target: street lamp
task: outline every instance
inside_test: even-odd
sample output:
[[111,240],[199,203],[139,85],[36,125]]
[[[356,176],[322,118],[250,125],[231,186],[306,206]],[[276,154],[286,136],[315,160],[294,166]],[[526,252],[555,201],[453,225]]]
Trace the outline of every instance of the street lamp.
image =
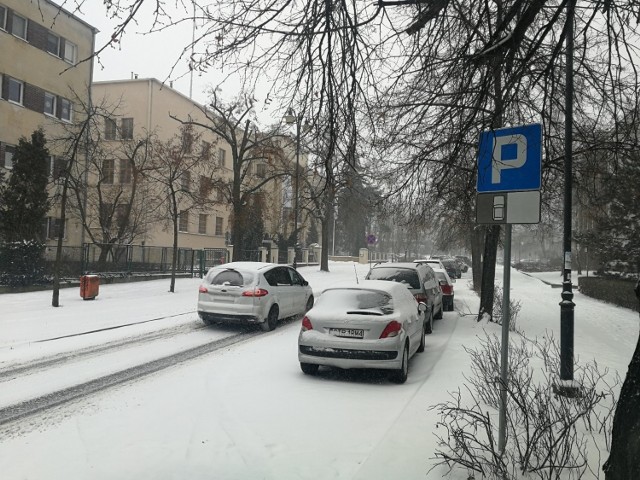
[[293,268],[297,269],[297,254],[298,232],[298,208],[299,174],[300,135],[300,126],[303,116],[297,116],[293,110],[289,108],[284,118],[285,122],[290,125],[295,123],[296,127],[296,167],[295,176],[294,199],[294,253]]

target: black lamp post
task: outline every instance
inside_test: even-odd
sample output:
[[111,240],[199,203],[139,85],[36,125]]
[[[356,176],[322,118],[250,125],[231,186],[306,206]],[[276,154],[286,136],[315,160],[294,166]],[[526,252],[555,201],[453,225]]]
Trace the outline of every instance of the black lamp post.
[[296,168],[295,175],[294,198],[294,253],[293,268],[297,270],[297,255],[298,233],[298,213],[299,179],[299,165],[300,143],[300,125],[302,120],[302,116],[297,116],[293,110],[290,108],[284,118],[286,123],[291,125],[295,123],[296,127]]

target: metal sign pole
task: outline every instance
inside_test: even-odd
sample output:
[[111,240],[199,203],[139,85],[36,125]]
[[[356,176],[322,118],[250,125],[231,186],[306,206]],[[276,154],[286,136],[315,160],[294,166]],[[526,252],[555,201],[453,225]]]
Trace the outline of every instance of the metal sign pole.
[[505,227],[504,258],[503,289],[502,322],[501,361],[500,388],[500,395],[499,428],[498,451],[503,453],[506,445],[506,414],[507,402],[508,368],[509,332],[510,308],[510,279],[511,247],[512,225],[508,223]]

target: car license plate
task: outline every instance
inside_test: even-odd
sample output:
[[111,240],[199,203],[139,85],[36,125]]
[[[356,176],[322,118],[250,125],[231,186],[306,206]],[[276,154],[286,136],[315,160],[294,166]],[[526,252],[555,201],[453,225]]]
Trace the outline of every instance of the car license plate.
[[334,328],[330,328],[329,333],[334,336],[340,337],[353,338],[360,338],[360,339],[364,337],[364,329]]

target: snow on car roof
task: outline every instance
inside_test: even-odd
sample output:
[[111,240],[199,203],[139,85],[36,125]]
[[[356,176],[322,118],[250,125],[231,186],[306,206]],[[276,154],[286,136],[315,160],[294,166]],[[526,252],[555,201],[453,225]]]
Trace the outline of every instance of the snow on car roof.
[[337,284],[323,290],[324,291],[335,289],[349,289],[372,290],[379,290],[387,293],[402,292],[408,291],[405,284],[384,280],[361,280],[359,283],[353,282]]

